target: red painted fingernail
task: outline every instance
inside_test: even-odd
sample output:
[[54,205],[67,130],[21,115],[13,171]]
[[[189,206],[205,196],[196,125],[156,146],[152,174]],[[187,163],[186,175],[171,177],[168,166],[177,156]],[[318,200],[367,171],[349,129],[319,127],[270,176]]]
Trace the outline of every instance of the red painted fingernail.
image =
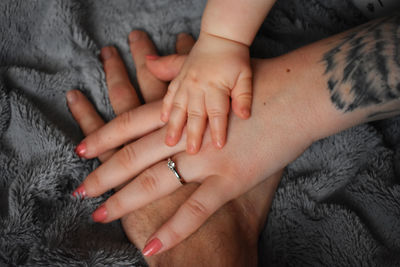
[[84,143],[80,143],[75,149],[75,153],[80,157],[84,157],[84,155],[86,152],[86,144]]
[[157,253],[162,247],[162,245],[161,241],[157,238],[156,238],[152,240],[145,246],[145,247],[142,252],[143,254],[143,255],[148,257],[153,255]]
[[113,53],[111,48],[109,47],[104,47],[101,51],[101,56],[103,61],[108,60],[110,57],[111,59],[111,57]]
[[71,194],[75,197],[81,196],[79,197],[84,198],[86,197],[86,191],[83,184],[82,184]]
[[159,56],[157,55],[146,55],[146,59],[149,60],[155,60],[159,58]]
[[107,217],[107,211],[105,205],[106,204],[103,204],[92,213],[92,217],[93,221],[97,222],[101,222],[105,220]]

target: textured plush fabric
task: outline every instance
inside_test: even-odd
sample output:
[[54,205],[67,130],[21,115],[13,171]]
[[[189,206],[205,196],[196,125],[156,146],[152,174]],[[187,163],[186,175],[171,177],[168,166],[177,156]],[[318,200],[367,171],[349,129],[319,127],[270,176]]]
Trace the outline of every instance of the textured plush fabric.
[[[205,0],[121,0],[117,1],[95,0],[88,1],[68,0],[1,0],[0,5],[0,164],[0,263],[11,266],[145,266],[139,251],[124,236],[119,222],[106,225],[96,224],[89,219],[91,213],[108,195],[96,199],[76,200],[70,194],[99,162],[79,159],[72,150],[82,138],[81,132],[69,113],[65,101],[65,92],[74,88],[82,90],[94,103],[105,119],[114,117],[108,98],[102,65],[98,58],[99,49],[106,45],[116,45],[129,67],[129,73],[134,81],[134,70],[127,42],[128,33],[134,29],[143,29],[149,33],[162,53],[173,52],[175,35],[180,32],[189,32],[196,36],[199,30],[200,20]],[[369,125],[363,125],[317,142],[289,167],[276,194],[260,243],[260,261],[262,265],[279,266],[289,265],[294,266],[394,266],[400,264],[400,216],[399,159],[400,119],[396,118]],[[362,23],[368,19],[351,2],[328,0],[280,0],[262,27],[252,49],[253,56],[268,57],[278,55],[302,45]]]

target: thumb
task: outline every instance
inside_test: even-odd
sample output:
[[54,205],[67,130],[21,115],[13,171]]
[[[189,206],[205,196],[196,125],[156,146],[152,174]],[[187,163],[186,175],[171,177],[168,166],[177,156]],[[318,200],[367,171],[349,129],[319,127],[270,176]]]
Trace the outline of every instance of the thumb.
[[246,119],[250,117],[250,113],[252,101],[252,74],[250,70],[247,70],[240,73],[237,81],[234,88],[233,87],[231,95],[232,99],[232,108],[235,114],[242,119]]
[[170,81],[174,79],[179,73],[187,56],[183,55],[174,54],[167,56],[161,57],[157,59],[146,59],[146,65],[149,71],[155,76],[159,79],[165,81]]

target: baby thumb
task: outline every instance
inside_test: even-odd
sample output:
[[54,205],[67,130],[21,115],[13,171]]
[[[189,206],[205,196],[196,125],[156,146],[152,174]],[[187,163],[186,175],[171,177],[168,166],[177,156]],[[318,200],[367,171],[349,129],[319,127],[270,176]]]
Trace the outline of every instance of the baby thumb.
[[250,117],[251,106],[252,102],[252,79],[251,72],[242,73],[239,76],[234,88],[233,87],[231,95],[232,99],[232,108],[235,114],[242,119],[246,119]]

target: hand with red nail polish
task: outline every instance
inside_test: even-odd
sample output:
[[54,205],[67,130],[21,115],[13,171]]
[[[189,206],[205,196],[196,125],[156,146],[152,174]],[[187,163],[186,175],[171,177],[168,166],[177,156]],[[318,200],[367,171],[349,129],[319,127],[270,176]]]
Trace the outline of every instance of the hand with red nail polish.
[[[184,241],[174,249],[167,250],[171,247],[162,237],[152,235],[160,225],[168,220],[190,196],[197,188],[197,184],[188,184],[169,195],[142,208],[130,213],[122,218],[122,224],[128,237],[137,247],[142,248],[147,261],[151,266],[168,261],[169,266],[186,266],[196,264],[200,261],[210,266],[227,266],[244,265],[253,266],[257,258],[256,254],[257,250],[253,245],[257,239],[261,223],[266,213],[267,202],[271,201],[279,176],[274,176],[274,186],[269,182],[259,189],[257,194],[261,195],[263,201],[256,203],[252,201],[257,212],[251,221],[247,221],[245,216],[246,212],[236,212],[237,207],[248,206],[247,202],[257,196],[253,193],[234,201],[219,211],[187,241]],[[116,50],[110,47],[112,51],[111,56],[102,55],[111,103],[117,116],[138,105],[131,84]],[[71,90],[67,95],[69,108],[85,135],[89,135],[103,126],[104,122],[90,103],[79,90]],[[138,65],[150,60],[146,55],[151,55],[156,52],[146,34],[135,30],[130,35],[130,39],[133,57]],[[152,77],[145,68],[139,68],[138,73],[138,79],[143,91],[144,98],[148,103],[153,99],[161,98],[166,86],[163,82]],[[106,223],[115,218],[115,212],[119,213],[121,210],[115,208],[115,198],[111,198],[92,213],[93,222]],[[100,152],[92,140],[97,139],[89,138],[89,145],[78,145],[76,153],[91,159],[95,153],[102,162],[109,160],[117,150],[104,149]],[[159,103],[152,106],[150,110],[157,110],[152,117],[143,117],[152,112],[145,109],[139,112],[138,122],[131,125],[140,125],[134,130],[146,128],[147,123],[157,121],[158,116],[161,105]],[[190,35],[182,34],[178,36],[177,53],[182,54],[189,51],[194,42]],[[176,64],[183,61],[184,57],[174,55],[166,60],[173,59],[174,66],[162,68],[165,75],[170,75],[178,71]],[[72,193],[76,197],[86,197],[93,196],[92,191],[88,196],[85,185],[92,189],[91,184],[83,183]],[[161,170],[172,174],[165,165],[161,165]],[[159,135],[160,139],[160,148],[163,144],[163,135]],[[125,202],[122,197],[121,204],[129,206],[129,202]],[[213,243],[209,243],[209,235],[213,235]],[[155,60],[153,64],[158,64],[165,59]],[[155,255],[163,251],[162,259]],[[109,144],[102,141],[96,144]],[[75,101],[69,101],[72,95]],[[107,49],[102,49],[102,54],[105,53]],[[100,140],[106,140],[103,135]],[[220,248],[222,243],[227,245]],[[218,254],[213,253],[218,249]]]
[[[393,108],[398,106],[398,101],[394,100],[347,112],[338,109],[333,100],[330,89],[330,77],[326,72],[325,58],[327,53],[338,53],[335,73],[343,73],[345,65],[341,60],[345,59],[349,49],[337,51],[337,43],[343,43],[343,36],[370,36],[368,25],[309,45],[275,58],[252,61],[254,78],[252,112],[251,120],[243,120],[231,115],[229,120],[228,141],[223,149],[216,149],[212,144],[215,140],[208,131],[205,131],[203,148],[195,155],[189,155],[184,151],[188,143],[184,137],[173,147],[165,145],[165,136],[176,138],[175,134],[170,134],[159,117],[162,106],[161,102],[150,103],[129,111],[121,112],[117,118],[88,135],[83,142],[86,146],[85,158],[93,158],[112,149],[123,147],[89,175],[83,183],[87,197],[97,197],[115,187],[122,186],[120,190],[111,196],[105,203],[106,213],[101,209],[95,212],[95,218],[104,223],[118,219],[168,196],[180,189],[195,184],[199,185],[189,195],[178,204],[178,208],[158,224],[151,236],[157,240],[151,239],[144,252],[154,255],[171,249],[196,233],[210,217],[226,205],[261,185],[298,157],[315,141],[364,122],[371,121],[371,112],[382,115],[373,118],[378,119],[399,114]],[[175,56],[146,62],[146,66],[161,77],[175,78],[185,61],[184,57]],[[388,28],[393,28],[396,17],[392,20],[374,22]],[[366,45],[374,48],[376,44],[373,38],[365,38]],[[171,156],[175,167],[171,168],[167,160]],[[366,75],[375,75],[377,70],[370,69]],[[121,87],[116,85],[115,92],[121,92]],[[182,185],[180,178],[184,179],[188,184]],[[242,206],[252,207],[254,203],[248,203]],[[165,66],[156,65],[162,61]],[[389,88],[395,90],[395,83]],[[287,72],[288,66],[293,71]]]

